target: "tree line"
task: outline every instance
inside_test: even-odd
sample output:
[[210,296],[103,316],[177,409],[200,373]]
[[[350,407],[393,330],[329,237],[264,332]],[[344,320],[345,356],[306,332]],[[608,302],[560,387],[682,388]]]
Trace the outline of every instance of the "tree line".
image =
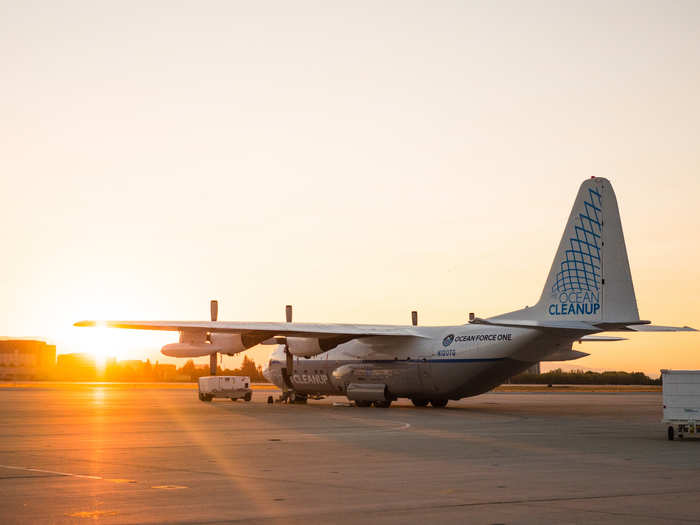
[[[49,372],[44,379],[79,381],[151,382],[184,382],[197,381],[199,377],[210,375],[209,365],[195,365],[194,361],[190,359],[179,367],[173,364],[165,364],[153,363],[149,360],[143,361],[130,360],[118,362],[114,361],[108,362],[104,368],[97,367],[94,360],[81,363],[79,367],[74,363],[70,363],[60,366]],[[217,366],[217,375],[238,375],[249,376],[252,382],[268,382],[262,373],[262,367],[245,355],[240,368],[230,369]]]
[[[255,364],[254,360],[244,355],[242,363],[240,367],[235,369],[222,368],[217,364],[217,375],[234,375],[249,376],[252,383],[263,382],[268,382],[262,372],[262,366]],[[177,371],[182,375],[188,375],[191,381],[197,381],[199,377],[211,375],[208,367],[204,369],[195,367],[193,360],[189,360]]]
[[527,373],[520,374],[511,378],[510,383],[517,384],[556,384],[561,385],[565,384],[572,385],[661,385],[661,378],[654,379],[641,372],[605,371],[606,372],[580,371],[576,370],[567,372],[560,369],[556,369],[551,371],[539,374]]

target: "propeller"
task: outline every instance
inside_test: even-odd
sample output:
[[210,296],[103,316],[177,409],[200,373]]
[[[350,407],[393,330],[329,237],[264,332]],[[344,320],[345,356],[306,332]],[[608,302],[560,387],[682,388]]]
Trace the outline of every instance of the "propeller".
[[[216,322],[218,318],[218,300],[210,300],[210,316],[212,322]],[[219,355],[215,352],[210,355],[210,375],[216,375],[217,369],[217,355]]]
[[[290,378],[294,373],[294,359],[287,345],[287,337],[276,337],[275,339],[279,344],[283,344],[285,349],[286,373],[284,379],[284,383],[283,396],[287,396],[292,395],[291,399],[293,400],[294,395],[289,393],[293,391],[293,386]],[[285,305],[285,315],[287,323],[291,323],[293,316],[293,309],[292,305]]]
[[[284,336],[275,336],[264,341],[259,344],[266,345],[287,345],[287,338]],[[293,318],[293,305],[285,305],[285,317],[287,323],[291,323]]]

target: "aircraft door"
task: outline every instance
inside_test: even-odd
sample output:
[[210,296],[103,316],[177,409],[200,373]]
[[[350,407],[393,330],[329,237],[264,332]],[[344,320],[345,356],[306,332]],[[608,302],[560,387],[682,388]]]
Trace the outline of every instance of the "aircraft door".
[[431,393],[435,391],[435,386],[433,376],[433,372],[432,367],[430,362],[426,360],[427,361],[420,361],[418,367],[418,374],[422,392],[427,393]]

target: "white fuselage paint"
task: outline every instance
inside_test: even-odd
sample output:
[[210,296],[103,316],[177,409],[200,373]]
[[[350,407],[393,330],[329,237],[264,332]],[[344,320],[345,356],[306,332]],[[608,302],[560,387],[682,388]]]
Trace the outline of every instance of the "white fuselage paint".
[[[445,397],[455,399],[488,391],[512,375],[527,368],[553,352],[568,349],[578,336],[574,335],[555,339],[542,333],[537,329],[479,325],[460,325],[447,327],[418,327],[418,332],[423,337],[389,338],[364,337],[356,339],[309,358],[294,358],[290,384],[296,392],[314,395],[344,395],[348,384],[360,382],[387,384],[392,395],[399,397]],[[275,349],[264,372],[267,378],[282,389],[285,383],[282,371],[286,366],[284,346],[280,345]],[[345,370],[353,373],[343,376]]]

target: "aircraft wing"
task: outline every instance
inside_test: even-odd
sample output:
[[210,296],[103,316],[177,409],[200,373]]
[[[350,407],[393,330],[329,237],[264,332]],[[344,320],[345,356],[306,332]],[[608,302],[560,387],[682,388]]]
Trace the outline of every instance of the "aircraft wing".
[[269,322],[225,322],[203,321],[131,321],[109,320],[104,321],[84,320],[73,324],[78,327],[105,327],[129,329],[192,332],[228,333],[246,335],[265,335],[269,337],[280,336],[303,337],[326,337],[343,336],[351,338],[376,336],[427,337],[411,326],[384,325],[339,324],[293,323]]

